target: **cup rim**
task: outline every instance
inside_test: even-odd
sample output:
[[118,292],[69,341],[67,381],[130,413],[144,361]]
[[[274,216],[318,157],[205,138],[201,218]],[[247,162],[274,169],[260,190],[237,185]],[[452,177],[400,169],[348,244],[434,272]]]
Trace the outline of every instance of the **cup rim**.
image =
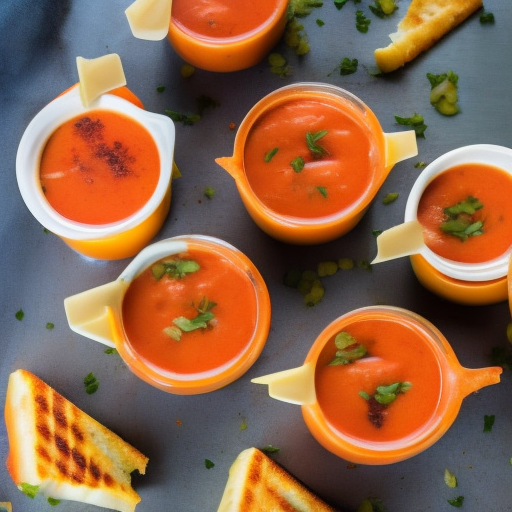
[[[410,191],[406,205],[404,218],[405,222],[417,220],[417,211],[420,198],[427,185],[436,177],[443,172],[454,166],[466,163],[479,163],[498,167],[512,175],[512,149],[502,146],[490,144],[475,144],[454,149],[442,155],[430,163],[419,175]],[[431,265],[437,270],[448,277],[464,281],[489,281],[502,278],[507,276],[510,256],[512,249],[512,244],[508,251],[497,258],[486,262],[476,263],[462,263],[439,256],[424,244],[419,254]]]
[[[84,107],[80,98],[79,86],[76,85],[53,100],[40,110],[25,129],[19,144],[16,159],[16,175],[19,189],[26,206],[35,218],[50,231],[59,236],[73,240],[91,240],[113,236],[134,228],[150,216],[158,207],[167,192],[171,180],[175,139],[175,127],[171,119],[165,116],[147,111],[114,94],[104,94],[88,108]],[[39,162],[46,143],[53,132],[66,121],[94,110],[110,110],[126,116],[143,126],[151,136],[156,144],[160,160],[160,175],[156,188],[147,203],[136,212],[122,220],[112,223],[96,225],[77,222],[64,217],[50,206],[41,189],[39,177]]]

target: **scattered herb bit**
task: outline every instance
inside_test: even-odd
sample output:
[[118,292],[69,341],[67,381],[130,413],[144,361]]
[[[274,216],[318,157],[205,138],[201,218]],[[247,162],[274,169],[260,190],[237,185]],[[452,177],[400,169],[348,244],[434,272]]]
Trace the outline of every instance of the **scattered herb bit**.
[[356,28],[359,32],[363,33],[367,33],[369,28],[370,23],[371,25],[371,20],[364,15],[363,11],[357,9],[356,14]]
[[371,263],[367,260],[361,260],[357,262],[357,267],[361,269],[370,271],[372,270],[372,266]]
[[349,270],[354,268],[355,264],[354,260],[350,258],[340,258],[338,261],[338,265],[339,269],[344,270]]
[[207,459],[205,459],[205,465],[206,469],[212,469],[215,465],[211,460]]
[[28,483],[21,483],[18,487],[25,495],[32,499],[34,499],[36,496],[39,490],[39,486],[36,485],[32,485]]
[[293,49],[296,55],[305,55],[310,51],[310,47],[307,36],[304,30],[304,26],[294,17],[288,21],[285,31],[284,38],[286,45]]
[[297,156],[299,157],[294,158],[290,163],[291,166],[296,173],[300,173],[304,168],[305,164],[304,160],[301,156]]
[[372,234],[374,237],[378,237],[381,233],[382,235],[382,230],[372,230]]
[[15,313],[15,317],[18,321],[22,321],[24,317],[24,311],[21,309],[20,309]]
[[56,499],[48,496],[47,501],[51,506],[55,506],[59,504],[61,500]]
[[46,234],[50,234],[51,232],[50,230],[44,227],[43,228],[43,233]]
[[319,277],[322,277],[334,275],[337,272],[338,268],[338,263],[334,261],[326,261],[318,264],[317,269],[317,273]]
[[55,328],[54,323],[51,322],[47,322],[46,324],[46,328],[47,330],[51,330]]
[[276,154],[278,151],[278,147],[276,147],[266,153],[264,157],[264,161],[267,163],[269,163]]
[[406,393],[413,385],[409,382],[397,382],[392,384],[379,386],[376,389],[375,393],[371,395],[364,391],[360,391],[359,395],[368,402],[368,411],[367,416],[372,425],[378,428],[382,427],[385,416],[386,408],[395,401],[399,394]]
[[212,199],[215,194],[215,190],[211,187],[208,186],[204,191],[205,196],[209,199]]
[[424,117],[416,113],[411,117],[406,117],[394,116],[397,124],[406,126],[410,126],[414,129],[416,136],[421,138],[425,138],[424,134],[428,126],[424,122]]
[[196,98],[196,100],[197,108],[199,117],[203,115],[206,109],[218,107],[220,104],[215,100],[209,96],[205,95],[201,95]]
[[248,428],[248,424],[246,419],[244,418],[243,417],[240,427],[240,431],[246,430]]
[[323,7],[323,1],[319,0],[290,0],[288,9],[289,9],[288,15],[289,17],[293,16],[304,17],[310,14],[314,8]]
[[174,325],[164,328],[163,333],[176,341],[180,341],[183,332],[190,332],[199,329],[205,329],[211,326],[211,322],[215,317],[214,313],[211,311],[217,304],[206,297],[203,297],[197,306],[194,305],[198,315],[192,319],[181,316],[174,319],[173,322]]
[[385,511],[383,503],[381,499],[377,498],[367,498],[358,506],[357,512],[383,512]]
[[326,187],[321,186],[317,186],[316,188],[324,198],[327,198],[327,194],[328,195]]
[[458,508],[462,506],[464,500],[464,496],[459,496],[453,499],[448,499],[447,502],[451,505]]
[[451,488],[455,488],[458,484],[456,476],[453,474],[447,469],[445,469],[444,474],[444,481],[447,486]]
[[415,166],[413,167],[418,168],[422,168],[427,166],[427,163],[423,161],[419,161],[413,165]]
[[154,264],[151,268],[153,276],[156,280],[160,280],[165,274],[168,278],[175,279],[182,279],[188,274],[193,273],[199,270],[200,266],[196,261],[177,258],[178,259],[166,260]]
[[358,59],[354,58],[355,59],[351,59],[347,57],[344,57],[341,62],[339,66],[339,69],[340,75],[344,76],[355,73],[357,71],[358,67]]
[[495,421],[495,415],[484,415],[484,425],[483,432],[491,432]]
[[165,86],[161,85],[156,87],[156,91],[159,93],[163,93],[165,90]]
[[[347,2],[348,4],[348,0],[334,0],[334,4],[337,9],[340,10]],[[357,4],[361,3],[361,0],[353,0],[354,4]]]
[[188,78],[192,76],[195,72],[195,67],[190,64],[187,63],[182,65],[180,69],[180,73],[183,78]]
[[83,381],[85,386],[86,393],[89,394],[94,394],[97,390],[99,386],[99,382],[95,376],[91,371],[84,379]]
[[306,140],[308,148],[314,157],[315,158],[320,158],[329,154],[327,150],[318,144],[317,145],[317,141],[324,137],[329,132],[326,130],[322,130],[314,133],[308,132],[306,135]]
[[316,24],[320,27],[324,26],[325,24],[325,22],[324,21],[320,19],[316,19]]
[[265,453],[270,453],[270,454],[279,452],[280,450],[280,448],[275,447],[272,445],[268,445],[266,446],[261,448],[261,451]]
[[456,114],[460,111],[457,104],[458,96],[458,76],[450,70],[447,74],[435,75],[427,72],[427,77],[431,85],[430,102],[436,109],[440,113],[448,116]]
[[394,192],[392,193],[388,193],[383,199],[381,204],[388,205],[392,203],[398,199],[399,195],[398,193]]
[[176,341],[180,341],[181,339],[182,332],[180,328],[176,326],[169,326],[163,329],[163,333],[165,334]]
[[304,298],[304,302],[307,307],[313,307],[320,302],[323,298],[325,294],[325,290],[321,281],[317,279],[311,283],[311,287],[309,292],[305,294]]
[[473,215],[476,211],[483,208],[483,204],[476,198],[470,195],[466,199],[452,206],[448,207],[443,210],[448,219],[442,223],[440,227],[443,232],[458,237],[461,241],[465,241],[471,236],[478,236],[483,234],[483,221],[479,220],[474,220]]
[[381,18],[386,18],[393,14],[398,8],[396,4],[395,0],[375,0],[374,4],[369,6],[372,13]]
[[197,114],[188,114],[180,113],[176,111],[172,110],[165,110],[165,114],[169,116],[173,121],[182,123],[185,125],[192,125],[196,122],[200,120],[200,116]]
[[313,307],[322,300],[325,292],[324,288],[316,272],[311,270],[301,271],[296,269],[292,269],[286,273],[283,280],[285,285],[295,288],[303,295],[304,304],[309,307]]
[[104,353],[108,355],[117,354],[118,354],[118,352],[116,348],[110,347],[106,349],[105,349]]
[[367,350],[365,346],[357,342],[355,338],[346,331],[342,331],[337,334],[334,340],[335,345],[338,350],[336,351],[334,359],[329,364],[329,366],[346,365],[364,357],[367,353]]
[[268,55],[268,61],[270,65],[270,69],[272,73],[278,75],[276,76],[284,77],[289,75],[291,70],[287,63],[286,59],[279,53],[274,52]]
[[482,10],[480,14],[479,19],[481,24],[494,24],[495,20],[495,18],[493,13]]

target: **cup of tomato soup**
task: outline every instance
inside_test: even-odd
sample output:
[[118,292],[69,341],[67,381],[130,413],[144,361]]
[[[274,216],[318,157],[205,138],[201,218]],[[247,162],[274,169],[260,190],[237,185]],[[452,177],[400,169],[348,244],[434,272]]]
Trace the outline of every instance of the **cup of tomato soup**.
[[285,29],[288,4],[288,0],[261,0],[257,2],[250,0],[197,0],[193,2],[186,0],[173,0],[171,17],[168,34],[168,40],[177,53],[186,61],[201,69],[217,72],[229,72],[244,69],[257,64],[267,55],[280,39]]
[[165,220],[170,205],[175,135],[174,124],[168,117],[146,111],[137,97],[124,87],[103,95],[86,109],[81,102],[78,86],[74,86],[47,105],[30,122],[23,135],[17,152],[16,171],[19,189],[28,209],[45,228],[57,235],[76,251],[88,257],[111,260],[134,256],[156,235]]
[[420,175],[411,190],[406,206],[405,221],[418,220],[423,230],[424,246],[419,253],[410,257],[413,269],[420,282],[428,289],[439,295],[458,303],[476,305],[495,303],[508,299],[507,277],[512,244],[512,151],[505,147],[483,144],[458,148],[443,155],[427,166]]
[[311,433],[322,446],[339,457],[355,463],[378,465],[393,463],[409,458],[428,448],[443,436],[455,420],[463,399],[468,395],[486,386],[499,382],[502,369],[498,367],[468,369],[461,366],[447,340],[434,325],[411,311],[389,306],[376,306],[357,309],[338,318],[324,329],[313,344],[302,367],[254,379],[256,383],[268,384],[271,397],[301,405],[304,420]]
[[241,123],[235,139],[233,156],[215,159],[217,163],[233,177],[245,207],[255,222],[267,233],[277,239],[294,244],[314,244],[330,241],[346,233],[358,223],[395,163],[418,153],[414,131],[387,134],[383,132],[376,117],[366,105],[351,93],[332,85],[317,83],[298,83],[281,88],[267,95],[252,108]]
[[139,253],[117,280],[67,298],[64,303],[69,324],[72,330],[87,337],[116,348],[128,367],[143,380],[159,389],[176,394],[195,394],[213,391],[230,383],[246,372],[259,356],[266,342],[270,326],[271,309],[268,291],[262,276],[247,256],[225,241],[207,236],[191,235],[171,238],[152,244]]

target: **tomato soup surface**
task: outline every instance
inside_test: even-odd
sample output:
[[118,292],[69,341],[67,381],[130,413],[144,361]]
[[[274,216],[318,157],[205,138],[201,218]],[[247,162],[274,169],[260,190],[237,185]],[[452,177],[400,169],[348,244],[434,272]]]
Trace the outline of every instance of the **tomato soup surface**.
[[[476,263],[489,261],[504,254],[512,244],[512,176],[504,170],[494,166],[478,163],[469,163],[455,166],[438,175],[427,187],[420,198],[417,215],[419,222],[424,226],[424,236],[426,245],[439,256],[455,261],[467,263]],[[481,234],[470,236],[465,240],[442,231],[441,226],[447,219],[445,209],[464,201],[469,197],[476,198],[483,205],[469,217],[471,223],[482,222]]]
[[369,126],[358,117],[362,116],[347,107],[345,102],[332,95],[305,94],[284,100],[263,114],[255,123],[248,134],[244,151],[244,168],[249,185],[262,203],[278,214],[301,219],[316,219],[336,215],[351,207],[362,198],[371,185],[381,158]]
[[[149,364],[164,371],[179,374],[191,374],[213,371],[232,361],[241,354],[251,340],[256,329],[257,315],[257,299],[250,275],[243,269],[219,253],[199,247],[189,248],[188,253],[163,259],[162,261],[192,261],[198,264],[199,269],[179,277],[171,277],[164,275],[159,279],[155,278],[152,268],[147,269],[132,281],[124,298],[122,310],[125,332],[130,344],[138,355]],[[173,320],[183,317],[191,321],[200,315],[199,310],[206,301],[216,304],[209,310],[214,316],[204,327],[182,333],[178,338],[167,333],[169,327],[176,327]]]
[[45,144],[40,163],[40,180],[47,202],[61,215],[73,221],[94,225],[107,224],[125,219],[143,207],[155,191],[160,175],[160,158],[155,142],[147,130],[137,121],[113,111],[98,109],[71,119],[56,129]]
[[274,18],[279,9],[280,1],[276,0],[221,0],[174,0],[172,7],[172,18],[174,23],[184,32],[196,37],[205,39],[234,38],[238,36],[247,35],[251,32],[256,30]]
[[[441,371],[432,349],[426,344],[425,337],[417,327],[400,323],[394,319],[367,319],[354,322],[343,329],[355,338],[357,342],[365,346],[368,352],[366,356],[346,365],[330,366],[329,363],[334,359],[336,350],[333,340],[326,345],[319,357],[315,374],[317,399],[326,420],[334,430],[346,436],[368,442],[385,442],[396,441],[412,435],[424,426],[434,416],[440,397]],[[405,392],[398,394],[395,400],[384,408],[380,427],[369,416],[370,408],[369,401],[361,396],[360,391],[373,396],[378,386],[389,385],[397,382],[408,382],[412,386]]]

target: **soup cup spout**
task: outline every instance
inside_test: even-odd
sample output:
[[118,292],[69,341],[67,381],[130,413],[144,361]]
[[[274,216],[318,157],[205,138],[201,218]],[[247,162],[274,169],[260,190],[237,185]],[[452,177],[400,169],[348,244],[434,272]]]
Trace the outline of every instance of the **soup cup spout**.
[[299,405],[310,405],[316,403],[316,396],[314,380],[315,370],[315,365],[311,362],[299,367],[283,371],[256,378],[250,381],[257,384],[267,384],[269,389],[269,396],[276,399],[286,402]]
[[408,131],[389,133],[384,133],[385,145],[385,168],[389,170],[397,163],[403,160],[416,156],[418,152],[415,130],[408,130]]
[[484,387],[495,384],[500,383],[500,376],[503,371],[501,367],[490,367],[475,369],[471,369],[460,367],[457,373],[457,387],[461,400],[470,394],[478,391]]

